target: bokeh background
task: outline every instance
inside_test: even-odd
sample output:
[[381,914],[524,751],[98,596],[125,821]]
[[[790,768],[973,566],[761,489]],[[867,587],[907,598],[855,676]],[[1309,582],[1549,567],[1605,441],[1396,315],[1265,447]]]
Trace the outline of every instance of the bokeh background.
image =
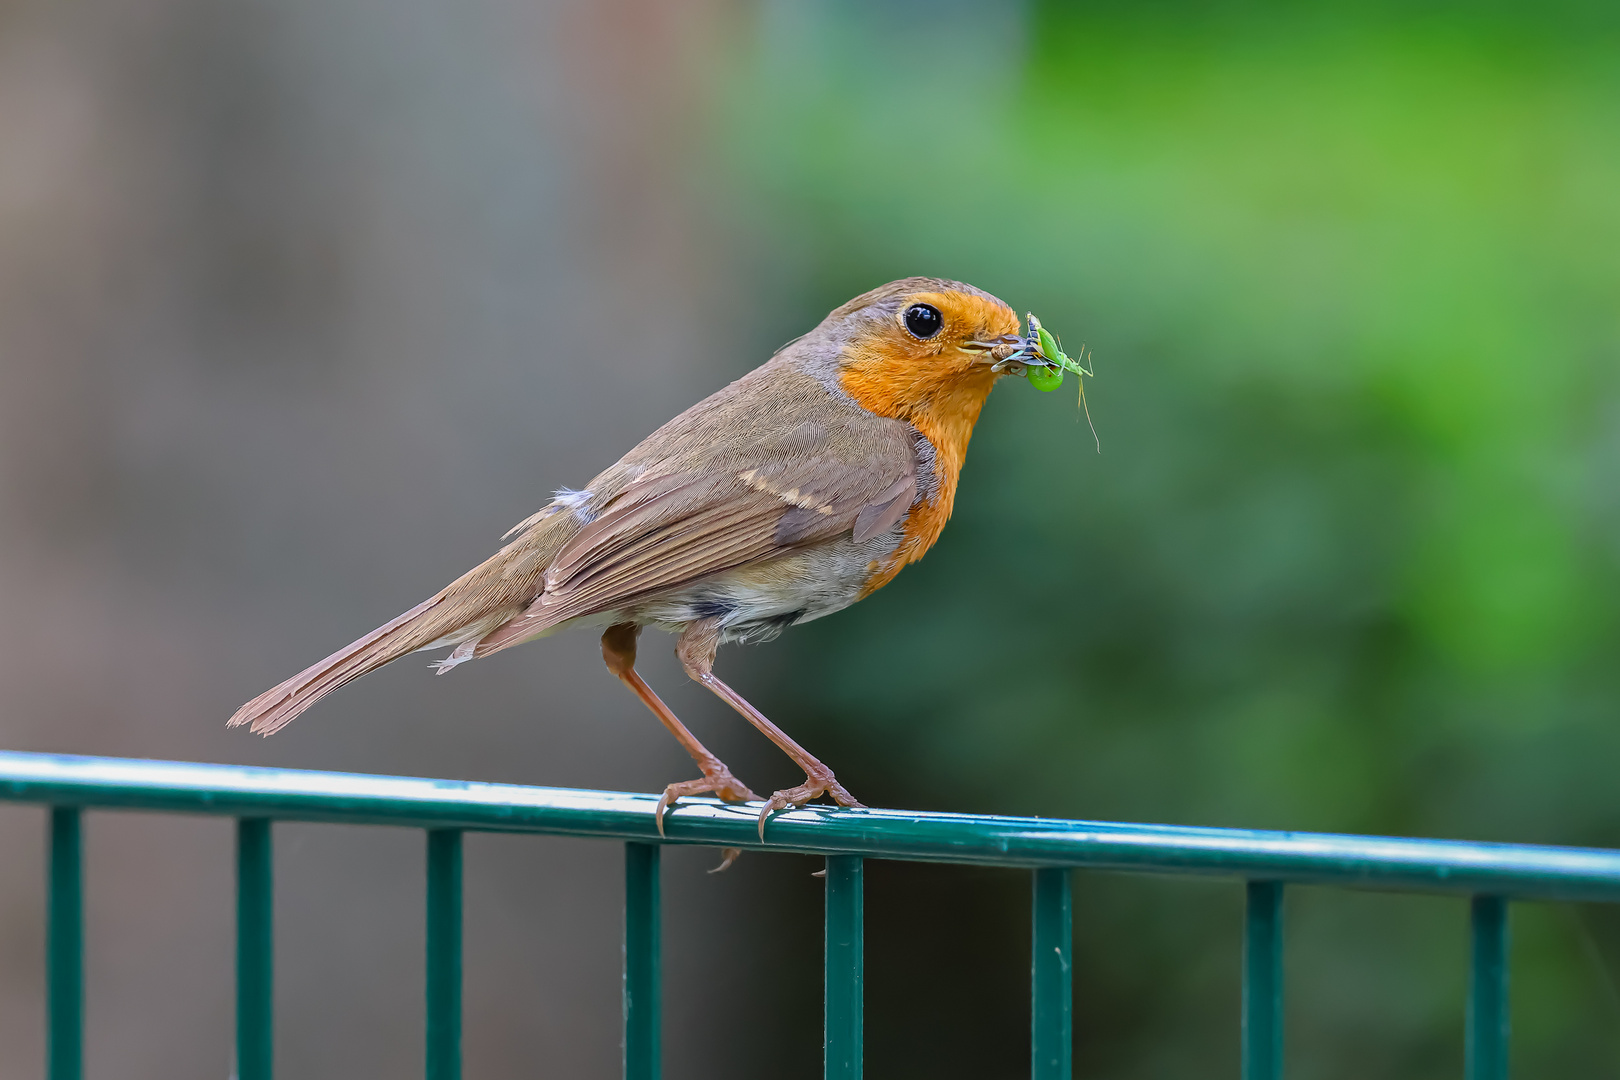
[[[412,604],[491,551],[500,532],[861,290],[908,273],[968,279],[1093,349],[1099,453],[1070,399],[1005,385],[982,419],[951,526],[931,557],[866,604],[759,648],[723,652],[720,668],[874,805],[1620,846],[1620,21],[1606,5],[837,2],[502,0],[16,0],[0,17],[0,747],[650,790],[691,772],[684,755],[600,666],[591,636],[562,637],[436,678],[410,660],[351,686],[271,741],[222,728],[236,704]],[[132,1080],[223,1077],[231,1070],[231,834],[228,822],[97,814],[88,820],[89,1076]],[[473,836],[468,846],[467,1076],[617,1076],[620,862],[613,845]],[[278,1067],[300,1080],[411,1075],[419,1068],[423,844],[412,832],[285,825],[278,829]],[[712,852],[675,850],[665,864],[669,1076],[820,1075],[820,887],[809,859],[753,856],[710,878]],[[1017,873],[875,864],[869,872],[868,1065],[873,1076],[1014,1077],[1027,1071],[1027,880]],[[1237,1076],[1239,886],[1085,873],[1075,883],[1078,1074],[1097,1077]],[[1459,1076],[1467,918],[1461,901],[1294,889],[1289,900],[1289,1062],[1299,1078]],[[1548,905],[1514,910],[1514,1059],[1518,1076],[1620,1077],[1620,918],[1601,909]],[[42,813],[0,806],[0,1076],[41,1075]],[[756,790],[794,782],[788,762],[682,676],[658,639],[642,647],[648,677]]]

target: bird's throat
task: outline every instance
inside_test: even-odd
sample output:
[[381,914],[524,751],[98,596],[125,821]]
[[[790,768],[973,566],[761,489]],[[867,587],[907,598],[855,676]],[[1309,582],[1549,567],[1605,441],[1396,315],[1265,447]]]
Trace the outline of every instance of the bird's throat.
[[987,365],[976,363],[965,355],[959,363],[942,360],[939,370],[895,370],[892,366],[857,356],[842,372],[841,385],[855,401],[876,414],[909,421],[934,447],[935,496],[919,502],[904,519],[902,540],[890,557],[875,565],[860,595],[865,596],[891,581],[904,566],[921,558],[934,544],[951,516],[956,488],[974,426],[996,378]]

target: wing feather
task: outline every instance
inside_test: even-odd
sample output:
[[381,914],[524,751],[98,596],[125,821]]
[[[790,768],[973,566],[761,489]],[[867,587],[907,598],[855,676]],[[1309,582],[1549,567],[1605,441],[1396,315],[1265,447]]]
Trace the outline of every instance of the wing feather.
[[864,541],[896,527],[919,498],[918,463],[910,424],[857,410],[810,408],[820,387],[783,383],[781,400],[765,406],[738,398],[733,409],[723,399],[755,377],[750,376],[661,430],[591,485],[606,496],[592,519],[565,543],[547,565],[542,589],[521,614],[486,634],[475,650],[480,657],[538,635],[570,619],[617,610],[738,567],[767,560],[845,535]]

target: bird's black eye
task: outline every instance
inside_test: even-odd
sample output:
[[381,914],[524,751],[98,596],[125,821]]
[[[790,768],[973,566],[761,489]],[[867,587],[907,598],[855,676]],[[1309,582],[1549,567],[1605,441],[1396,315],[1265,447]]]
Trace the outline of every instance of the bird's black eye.
[[937,308],[927,304],[915,304],[907,309],[904,316],[905,326],[910,333],[920,339],[927,339],[936,335],[942,327],[943,323],[942,315]]

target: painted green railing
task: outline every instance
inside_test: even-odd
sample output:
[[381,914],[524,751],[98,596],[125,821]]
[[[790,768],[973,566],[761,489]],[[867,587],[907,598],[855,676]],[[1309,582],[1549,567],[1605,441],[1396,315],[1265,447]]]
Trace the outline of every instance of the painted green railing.
[[1071,868],[1219,875],[1248,880],[1243,968],[1242,1073],[1245,1080],[1278,1080],[1283,1060],[1283,897],[1286,882],[1471,895],[1472,941],[1466,1036],[1467,1080],[1506,1080],[1508,1055],[1508,900],[1620,901],[1620,851],[874,810],[801,810],[771,819],[768,845],[757,838],[754,811],[707,800],[685,801],[666,818],[667,839],[654,829],[655,795],[616,793],[260,768],[0,752],[0,798],[50,807],[47,1072],[50,1080],[79,1080],[83,1023],[81,815],[86,808],[228,815],[238,820],[237,1050],[239,1080],[270,1080],[272,1073],[272,820],[408,826],[425,829],[427,849],[426,1077],[453,1080],[460,1075],[461,987],[461,838],[464,830],[539,833],[625,842],[624,1072],[628,1080],[653,1080],[660,1072],[660,849],[666,843],[802,852],[826,856],[825,1076],[842,1080],[860,1078],[863,1029],[862,867],[867,857],[1002,866],[1032,870],[1032,1076],[1037,1080],[1067,1080],[1071,1074]]

